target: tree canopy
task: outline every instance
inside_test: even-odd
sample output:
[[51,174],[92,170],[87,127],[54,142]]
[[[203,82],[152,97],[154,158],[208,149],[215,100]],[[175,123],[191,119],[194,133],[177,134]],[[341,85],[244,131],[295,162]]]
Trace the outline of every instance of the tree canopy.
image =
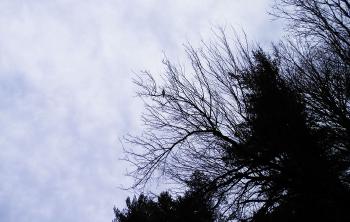
[[179,222],[177,221],[190,222],[194,221],[203,222],[219,221],[222,219],[220,213],[214,208],[210,193],[206,193],[201,190],[200,187],[203,183],[203,176],[199,172],[195,172],[192,177],[191,181],[188,182],[189,189],[185,192],[183,196],[178,196],[174,198],[167,192],[162,192],[157,198],[157,200],[141,194],[138,198],[134,197],[133,200],[127,198],[126,203],[127,209],[121,210],[114,208],[115,218],[112,222]]
[[[129,159],[136,167],[132,175],[136,178],[135,186],[141,186],[159,171],[166,178],[182,183],[188,182],[195,171],[206,177],[205,183],[200,186],[201,192],[210,192],[214,206],[225,216],[226,220],[251,221],[348,221],[350,205],[350,52],[350,3],[342,0],[279,0],[275,5],[274,14],[289,21],[292,37],[274,46],[273,51],[268,52],[257,46],[250,46],[244,38],[231,42],[222,31],[216,42],[204,43],[202,48],[196,49],[191,46],[186,47],[187,55],[192,66],[190,71],[167,60],[163,61],[166,68],[162,80],[157,80],[150,72],[143,72],[135,82],[139,87],[138,95],[145,101],[146,111],[143,116],[145,130],[142,135],[126,137],[137,149],[128,149]],[[143,197],[138,201],[145,202],[149,201]],[[132,203],[129,208],[138,203],[136,199]]]

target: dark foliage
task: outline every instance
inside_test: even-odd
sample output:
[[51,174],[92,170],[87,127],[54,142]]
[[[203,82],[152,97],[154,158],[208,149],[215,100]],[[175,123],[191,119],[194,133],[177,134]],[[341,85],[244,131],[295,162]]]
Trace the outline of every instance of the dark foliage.
[[142,194],[138,198],[134,197],[132,201],[128,197],[126,201],[127,208],[121,211],[118,209],[114,208],[115,216],[114,222],[180,222],[178,221],[187,222],[191,222],[195,221],[202,222],[208,222],[219,221],[219,213],[214,209],[212,200],[209,193],[203,193],[199,188],[203,182],[199,180],[202,178],[200,174],[196,173],[189,184],[188,183],[190,189],[182,195],[174,199],[168,192],[164,192],[159,195],[156,201]]
[[139,96],[146,100],[146,112],[143,116],[146,132],[140,136],[129,136],[127,141],[140,146],[141,150],[128,150],[130,160],[136,167],[133,175],[136,179],[135,187],[142,185],[157,172],[179,182],[189,182],[194,172],[199,172],[205,179],[196,190],[210,194],[214,205],[230,220],[259,222],[270,221],[327,221],[344,222],[349,221],[350,197],[350,46],[350,3],[342,0],[279,0],[275,7],[275,15],[287,19],[295,37],[274,47],[274,53],[267,53],[258,47],[249,48],[248,44],[238,40],[231,46],[223,33],[217,42],[205,45],[200,49],[186,48],[193,69],[189,73],[167,60],[163,81],[156,81],[150,73],[146,72],[136,81],[140,89]]

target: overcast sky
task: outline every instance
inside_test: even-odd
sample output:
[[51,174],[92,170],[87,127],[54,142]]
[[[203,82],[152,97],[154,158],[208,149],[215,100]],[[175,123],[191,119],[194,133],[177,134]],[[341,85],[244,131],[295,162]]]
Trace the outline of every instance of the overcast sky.
[[250,39],[267,43],[278,38],[281,29],[266,13],[271,3],[269,0],[0,0],[0,221],[9,222],[94,222],[111,221],[113,217],[113,206],[124,206],[124,199],[132,193],[119,189],[119,185],[128,186],[132,180],[124,175],[128,165],[119,159],[122,155],[119,139],[124,135],[140,129],[139,120],[142,104],[134,96],[135,87],[131,83],[135,72],[146,69],[161,74],[163,53],[176,60],[181,60],[185,57],[182,44],[189,41],[197,45],[201,39],[210,39],[212,28],[216,26],[232,26],[238,29],[244,28]]

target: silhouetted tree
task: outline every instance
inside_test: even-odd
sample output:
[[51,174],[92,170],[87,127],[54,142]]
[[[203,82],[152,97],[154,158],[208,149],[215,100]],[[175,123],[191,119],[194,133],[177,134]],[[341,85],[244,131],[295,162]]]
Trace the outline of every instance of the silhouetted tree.
[[138,198],[134,197],[132,201],[128,197],[126,201],[127,208],[121,211],[114,207],[115,217],[114,222],[176,222],[180,221],[187,222],[191,222],[195,221],[202,222],[209,222],[220,221],[220,214],[215,210],[209,193],[203,193],[202,190],[198,189],[202,184],[201,178],[204,178],[199,173],[195,173],[190,182],[188,182],[189,190],[185,192],[183,196],[179,196],[174,199],[168,192],[164,192],[159,195],[156,201],[142,194]]
[[349,36],[349,5],[348,1],[324,0],[317,1],[289,0],[281,0],[285,8],[280,5],[275,6],[279,15],[289,19],[297,37],[275,47],[274,53],[269,55],[258,47],[249,48],[249,44],[236,41],[234,47],[229,44],[224,34],[215,42],[198,49],[187,47],[187,52],[192,68],[189,72],[165,59],[166,69],[162,81],[156,81],[149,72],[144,72],[136,82],[140,90],[138,95],[143,98],[146,104],[146,112],[143,116],[146,132],[140,136],[131,136],[126,139],[134,145],[139,145],[140,150],[128,150],[130,161],[135,163],[136,168],[132,175],[136,178],[136,186],[144,185],[155,172],[161,172],[165,177],[181,182],[188,182],[195,171],[206,178],[198,190],[210,193],[216,205],[229,220],[252,221],[349,221],[347,211],[350,207],[350,115]]
[[350,61],[350,56],[349,52],[350,46],[350,12],[349,14],[350,4],[348,0],[275,0],[272,14],[276,16],[287,20],[289,27],[289,29],[299,41],[306,42],[309,44],[329,53],[337,55],[341,59],[343,64],[349,65]]

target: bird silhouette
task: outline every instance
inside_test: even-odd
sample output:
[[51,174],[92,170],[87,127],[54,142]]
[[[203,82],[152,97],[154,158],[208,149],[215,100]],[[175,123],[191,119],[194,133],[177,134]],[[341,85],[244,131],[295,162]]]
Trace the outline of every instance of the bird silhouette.
[[229,77],[236,78],[237,77],[234,73],[230,72],[227,73],[231,76]]

